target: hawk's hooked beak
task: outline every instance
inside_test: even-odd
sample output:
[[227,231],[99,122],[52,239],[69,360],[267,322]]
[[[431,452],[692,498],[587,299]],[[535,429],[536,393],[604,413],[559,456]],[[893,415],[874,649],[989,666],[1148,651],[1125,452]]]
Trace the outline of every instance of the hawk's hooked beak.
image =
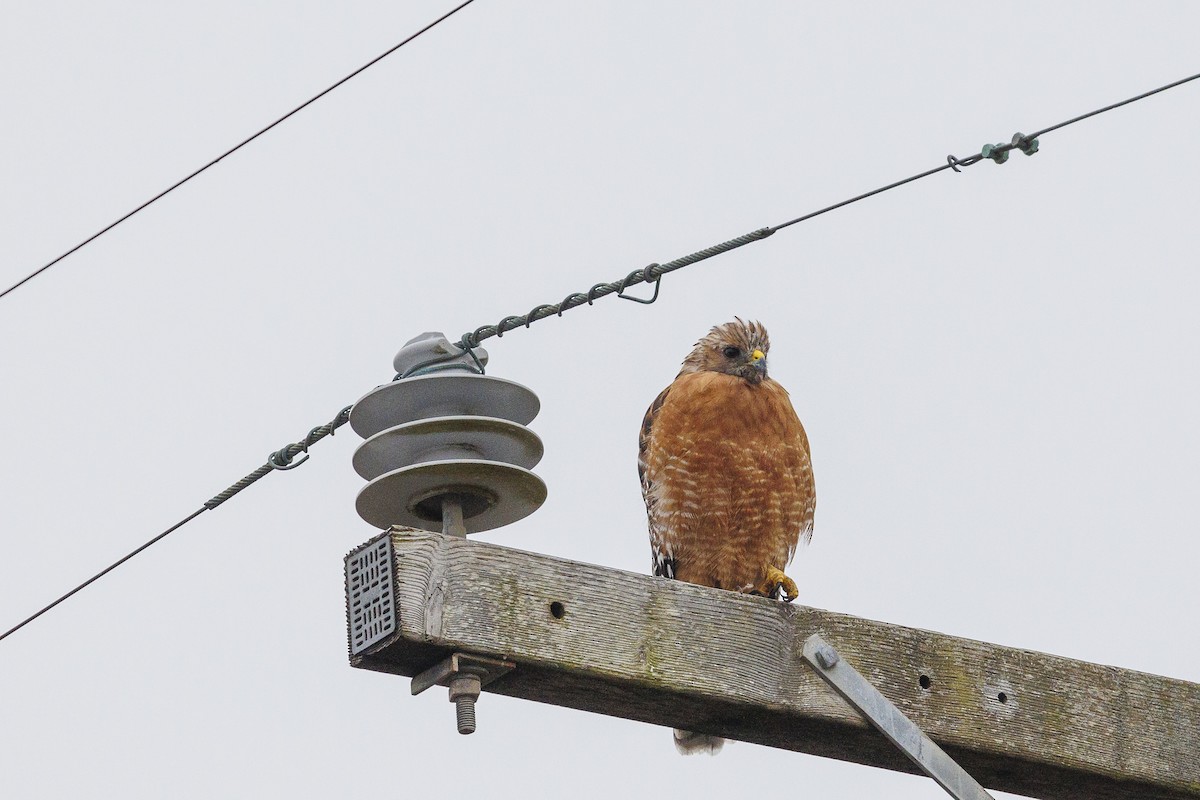
[[766,354],[760,349],[755,349],[752,353],[749,363],[753,367],[765,377],[767,370],[767,365]]

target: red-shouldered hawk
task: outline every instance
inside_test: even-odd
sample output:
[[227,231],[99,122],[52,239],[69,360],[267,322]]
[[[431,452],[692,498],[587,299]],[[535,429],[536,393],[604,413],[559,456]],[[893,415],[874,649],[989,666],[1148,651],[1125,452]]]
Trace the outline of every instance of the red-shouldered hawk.
[[[768,334],[760,323],[736,320],[714,328],[695,345],[672,384],[653,401],[644,418],[639,443],[639,472],[646,506],[655,575],[713,587],[793,601],[797,596],[797,585],[783,573],[801,540],[811,538],[815,507],[815,490],[807,436],[783,386],[767,376]],[[675,741],[680,753],[718,752],[723,742],[720,738],[676,730]]]

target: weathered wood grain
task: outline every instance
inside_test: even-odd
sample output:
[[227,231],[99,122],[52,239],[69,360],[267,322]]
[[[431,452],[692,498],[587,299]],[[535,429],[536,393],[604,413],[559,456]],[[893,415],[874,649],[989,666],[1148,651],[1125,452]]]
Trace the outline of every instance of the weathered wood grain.
[[[818,632],[981,783],[990,788],[1044,798],[1200,798],[1200,685],[680,583],[424,532],[394,533],[399,631],[351,661],[359,667],[413,676],[454,649],[516,661],[517,669],[487,687],[487,691],[903,771],[913,771],[912,765],[815,676],[800,658],[802,642]],[[551,612],[551,603],[562,603],[561,619]]]

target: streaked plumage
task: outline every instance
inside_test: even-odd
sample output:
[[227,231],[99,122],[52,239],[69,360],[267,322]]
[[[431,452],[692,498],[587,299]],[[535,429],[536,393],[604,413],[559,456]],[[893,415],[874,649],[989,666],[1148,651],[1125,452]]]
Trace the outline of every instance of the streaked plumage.
[[[674,382],[655,399],[645,415],[639,443],[639,470],[647,512],[655,575],[730,590],[795,600],[796,585],[783,574],[801,539],[811,537],[815,506],[815,492],[807,437],[784,388],[766,374],[769,341],[763,325],[737,320],[712,329],[690,352]],[[676,731],[676,743],[681,752],[717,751],[721,739]]]

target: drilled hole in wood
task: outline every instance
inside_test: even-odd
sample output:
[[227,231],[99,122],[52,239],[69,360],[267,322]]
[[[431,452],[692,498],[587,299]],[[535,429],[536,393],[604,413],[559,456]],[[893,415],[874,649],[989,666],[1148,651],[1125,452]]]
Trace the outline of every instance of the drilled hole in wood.
[[919,684],[921,688],[927,690],[931,687],[932,681],[928,675],[922,674],[919,678]]
[[1005,692],[1002,691],[998,693],[997,698],[998,701],[1003,704],[1007,703],[1008,697]]
[[565,615],[565,607],[563,603],[559,601],[552,601],[549,606],[551,615],[557,619],[562,619]]

